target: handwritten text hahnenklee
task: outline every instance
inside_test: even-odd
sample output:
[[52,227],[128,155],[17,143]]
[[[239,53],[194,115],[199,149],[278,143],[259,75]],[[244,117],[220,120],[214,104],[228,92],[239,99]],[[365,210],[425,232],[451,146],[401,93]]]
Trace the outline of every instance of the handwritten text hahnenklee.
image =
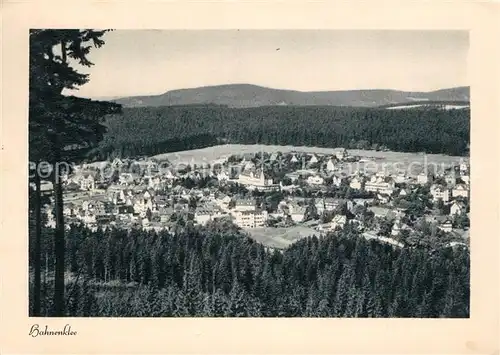
[[41,328],[39,324],[35,324],[31,326],[30,330],[29,335],[33,337],[42,336],[66,336],[77,335],[77,332],[71,330],[71,326],[68,324],[65,325],[63,329],[49,329],[48,324]]

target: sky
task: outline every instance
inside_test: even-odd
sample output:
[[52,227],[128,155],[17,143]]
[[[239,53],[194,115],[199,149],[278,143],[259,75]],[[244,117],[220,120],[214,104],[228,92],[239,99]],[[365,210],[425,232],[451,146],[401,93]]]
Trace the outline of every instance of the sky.
[[100,98],[161,94],[169,90],[235,83],[246,83],[281,89],[312,91],[364,89],[392,89],[410,91],[430,91],[445,88],[469,85],[467,77],[467,62],[469,39],[467,31],[398,31],[328,30],[116,30],[103,36],[106,44],[98,49],[92,49],[89,58],[95,65],[90,68],[78,68],[78,70],[90,74],[90,81],[78,90],[65,93],[83,97]]

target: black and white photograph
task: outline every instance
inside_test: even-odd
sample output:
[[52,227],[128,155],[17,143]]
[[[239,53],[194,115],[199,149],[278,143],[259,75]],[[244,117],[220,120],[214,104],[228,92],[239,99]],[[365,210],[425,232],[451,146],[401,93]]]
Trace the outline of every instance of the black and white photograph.
[[469,31],[461,30],[263,30],[239,29],[212,30],[31,28],[29,32],[29,148],[28,268],[29,302],[25,302],[30,317],[136,317],[463,318],[470,318],[470,212],[471,191],[470,128]]

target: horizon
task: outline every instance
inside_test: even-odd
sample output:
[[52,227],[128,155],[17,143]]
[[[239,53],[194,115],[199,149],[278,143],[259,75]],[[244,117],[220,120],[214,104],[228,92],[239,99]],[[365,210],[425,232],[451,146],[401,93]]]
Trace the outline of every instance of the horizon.
[[[181,88],[173,89],[158,93],[153,93],[133,95],[123,96],[109,96],[93,97],[90,99],[103,100],[115,100],[125,98],[136,97],[155,96],[159,96],[164,95],[170,92],[176,91],[189,90],[196,90],[201,89],[218,87],[225,86],[243,86],[245,85],[263,88],[263,89],[278,90],[297,92],[303,93],[322,92],[342,92],[353,91],[351,92],[360,91],[385,91],[408,92],[412,92],[405,90],[389,88],[375,88],[353,89],[324,90],[305,91],[292,89],[270,87],[262,85],[249,83],[230,83],[228,84],[219,84],[203,86]],[[446,87],[425,91],[413,91],[413,92],[430,93],[437,91],[444,90],[449,90],[461,88],[470,88],[470,85],[462,85],[460,86]],[[73,93],[73,95],[78,96]]]
[[468,31],[360,30],[234,30],[115,30],[104,35],[105,45],[101,48],[91,50],[89,58],[96,65],[89,68],[77,67],[79,71],[90,74],[90,81],[78,90],[64,91],[65,94],[89,98],[117,98],[135,96],[161,95],[168,91],[244,83],[280,90],[290,90],[304,92],[367,90],[393,90],[411,92],[427,92],[470,85],[467,75],[469,36]]

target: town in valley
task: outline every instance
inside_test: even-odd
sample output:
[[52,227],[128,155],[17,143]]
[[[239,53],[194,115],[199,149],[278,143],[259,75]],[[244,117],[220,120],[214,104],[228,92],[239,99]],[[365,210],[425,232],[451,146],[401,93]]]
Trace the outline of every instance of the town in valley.
[[[251,237],[272,249],[281,249],[302,237],[325,234],[346,228],[354,228],[368,239],[374,239],[400,247],[424,244],[436,246],[468,246],[470,185],[469,164],[464,159],[437,172],[425,171],[413,174],[403,171],[366,171],[353,168],[362,158],[350,154],[348,150],[341,148],[330,154],[295,152],[264,152],[237,154],[202,164],[188,163],[175,165],[166,160],[145,157],[134,159],[116,157],[107,161],[72,166],[70,173],[62,174],[64,190],[64,214],[68,227],[72,223],[83,224],[91,229],[114,227],[174,232],[176,225],[205,225],[211,221],[224,220],[236,226]],[[47,226],[53,227],[55,222],[52,213],[53,205],[47,204]],[[46,180],[41,189],[50,194],[52,184]]]

